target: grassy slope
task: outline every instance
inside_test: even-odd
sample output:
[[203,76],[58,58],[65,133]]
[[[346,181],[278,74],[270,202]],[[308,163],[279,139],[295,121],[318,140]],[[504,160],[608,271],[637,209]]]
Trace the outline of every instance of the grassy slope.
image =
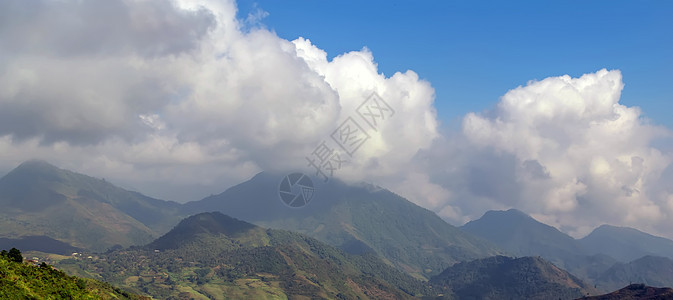
[[4,258],[0,258],[0,299],[7,299],[117,299],[142,299],[142,297],[125,292],[106,283],[90,279],[84,279],[68,276],[64,273],[54,269],[47,265],[40,267],[23,263],[11,262]]

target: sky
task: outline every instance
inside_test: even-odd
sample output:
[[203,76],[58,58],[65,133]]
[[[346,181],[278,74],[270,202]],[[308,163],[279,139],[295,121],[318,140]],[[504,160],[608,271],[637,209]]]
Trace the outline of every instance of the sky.
[[[198,0],[24,1],[12,0],[0,4],[0,175],[28,159],[43,159],[60,167],[95,176],[154,197],[181,202],[195,200],[221,192],[261,171],[280,172],[300,171],[313,174],[316,181],[333,177],[349,182],[371,182],[387,188],[432,211],[454,225],[460,225],[492,209],[517,208],[578,238],[602,223],[632,227],[673,238],[673,147],[669,114],[673,106],[673,19],[673,3],[662,1],[567,1],[554,3],[455,1],[386,2],[264,1]],[[312,165],[327,152],[331,170],[318,172]]]
[[466,113],[488,109],[508,90],[532,80],[567,74],[577,76],[604,68],[621,70],[627,84],[621,99],[621,103],[643,107],[644,115],[660,125],[673,126],[673,120],[667,115],[673,108],[673,77],[670,71],[673,66],[673,40],[671,15],[673,4],[667,1],[546,1],[340,1],[331,3],[326,1],[239,1],[240,17],[261,9],[268,13],[262,24],[287,40],[305,36],[326,51],[330,58],[345,52],[368,47],[374,54],[380,71],[387,75],[410,69],[432,83],[436,93],[435,105],[442,123],[453,124]]

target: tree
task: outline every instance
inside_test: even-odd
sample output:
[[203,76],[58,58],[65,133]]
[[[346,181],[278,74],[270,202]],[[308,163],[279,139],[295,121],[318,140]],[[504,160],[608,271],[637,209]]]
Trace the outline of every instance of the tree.
[[21,250],[15,249],[17,248],[13,248],[11,249],[10,249],[7,255],[7,257],[11,260],[9,261],[19,262],[23,262],[23,257],[20,251]]

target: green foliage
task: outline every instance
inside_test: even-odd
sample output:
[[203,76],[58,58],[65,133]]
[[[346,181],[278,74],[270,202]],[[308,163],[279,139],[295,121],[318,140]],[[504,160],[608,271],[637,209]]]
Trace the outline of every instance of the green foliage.
[[7,254],[7,258],[11,261],[20,263],[23,262],[23,257],[20,251],[21,250],[19,250],[15,248],[11,248],[9,252]]
[[[11,258],[6,254],[0,260],[0,299],[144,299],[144,297],[138,296],[113,287],[109,284],[90,279],[85,279],[68,276],[64,272],[54,269],[50,266],[44,263],[38,266],[16,262],[16,258]],[[11,251],[5,251],[8,255]]]
[[495,255],[500,253],[493,245],[473,237],[448,224],[431,211],[422,208],[387,190],[379,190],[371,191],[365,188],[352,188],[350,192],[331,200],[335,203],[325,209],[317,210],[310,215],[293,218],[281,218],[257,222],[266,227],[282,229],[304,233],[325,243],[339,247],[351,253],[358,254],[372,252],[382,257],[399,269],[418,278],[428,278],[439,273],[452,264],[463,261]]
[[[137,292],[142,292],[161,299],[178,298],[182,296],[219,298],[223,295],[234,298],[282,298],[305,297],[358,299],[381,298],[406,299],[431,293],[423,283],[385,264],[374,255],[364,256],[349,255],[338,249],[303,235],[279,230],[267,230],[248,224],[244,225],[214,213],[197,215],[201,218],[190,218],[160,239],[162,243],[110,252],[95,259],[71,259],[60,261],[58,267],[75,274],[99,274],[102,279]],[[155,250],[154,245],[169,245],[178,246]],[[233,231],[216,229],[231,223]]]
[[598,291],[586,285],[580,280],[539,257],[512,258],[501,256],[487,258],[458,264],[447,269],[439,275],[432,278],[429,283],[438,288],[446,289],[446,294],[452,293],[458,298],[475,299],[573,299],[581,297],[589,293],[594,294]]
[[313,201],[308,205],[297,210],[289,209],[278,200],[278,186],[279,174],[260,173],[248,181],[235,186],[220,194],[197,201],[189,202],[184,205],[185,210],[194,213],[209,211],[219,211],[229,215],[264,227],[298,232],[312,237],[353,254],[361,254],[367,252],[374,252],[382,257],[386,262],[417,278],[426,279],[440,272],[448,266],[457,262],[486,257],[502,253],[496,247],[472,236],[447,223],[433,212],[418,206],[390,191],[373,186],[361,185],[350,185],[335,179],[320,187],[320,201]]

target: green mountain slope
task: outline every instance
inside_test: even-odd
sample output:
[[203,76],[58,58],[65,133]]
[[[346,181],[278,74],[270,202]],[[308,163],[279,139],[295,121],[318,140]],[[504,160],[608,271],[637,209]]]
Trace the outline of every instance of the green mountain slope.
[[632,283],[643,283],[650,286],[663,287],[673,287],[673,260],[664,257],[646,256],[639,259],[626,263],[620,263],[616,264],[601,274],[596,281],[597,286],[603,290],[611,291]]
[[316,186],[314,199],[306,206],[298,209],[286,207],[280,200],[278,194],[278,186],[282,176],[260,173],[248,181],[233,187],[220,194],[198,201],[186,203],[185,207],[190,214],[206,211],[218,211],[264,227],[289,230],[305,234],[351,253],[361,253],[372,252],[379,255],[392,265],[419,278],[426,278],[438,273],[448,266],[457,262],[490,256],[501,252],[493,245],[464,232],[448,224],[431,211],[422,208],[387,190],[369,185],[348,185],[335,179],[326,184]]
[[488,211],[479,219],[468,222],[461,229],[491,242],[500,247],[512,255],[521,256],[540,256],[559,267],[588,282],[593,282],[618,261],[608,255],[597,253],[590,255],[579,241],[553,227],[537,221],[521,211],[514,209],[504,211]]
[[143,297],[128,293],[103,282],[90,279],[83,279],[69,276],[45,264],[39,266],[18,262],[11,261],[6,257],[0,257],[0,299],[143,299]]
[[479,219],[466,223],[461,229],[492,242],[511,254],[519,256],[541,256],[563,267],[567,261],[576,259],[577,255],[584,255],[585,251],[579,243],[573,238],[553,227],[539,222],[521,211],[514,209],[506,211],[488,211]]
[[67,259],[58,263],[59,268],[78,274],[100,278],[131,290],[148,294],[161,299],[186,298],[224,298],[275,299],[298,298],[355,299],[404,299],[431,294],[430,290],[421,282],[385,264],[373,255],[351,255],[309,237],[281,230],[266,229],[217,213],[202,213],[183,220],[172,230],[147,246],[115,251],[89,259]]
[[57,168],[45,162],[39,161],[29,161],[22,164],[0,179],[0,204],[4,208],[0,212],[0,237],[15,238],[26,236],[46,236],[69,244],[76,247],[97,250],[103,250],[114,245],[126,246],[147,243],[160,233],[165,232],[178,221],[179,204],[150,198],[134,192],[130,192],[117,187],[103,180]]
[[[670,268],[672,260],[661,257],[645,256],[651,253],[665,254],[673,252],[673,241],[653,236],[631,228],[616,227],[604,225],[599,227],[586,237],[580,240],[576,240],[552,227],[539,222],[517,210],[487,212],[482,218],[468,223],[460,228],[490,241],[515,255],[540,256],[580,278],[595,285],[601,291],[612,291],[633,282],[642,282],[656,286],[673,286],[673,272]],[[634,258],[640,259],[626,263]]]
[[591,253],[603,253],[625,262],[630,261],[648,255],[667,257],[673,259],[673,241],[665,238],[654,236],[644,232],[631,228],[606,225],[602,225],[585,237],[579,240],[582,245]]
[[447,296],[453,296],[459,299],[573,299],[590,294],[594,294],[598,292],[572,275],[539,257],[512,258],[501,256],[497,256],[468,262],[460,263],[448,268],[439,275],[432,278],[430,282],[435,288],[444,289]]

